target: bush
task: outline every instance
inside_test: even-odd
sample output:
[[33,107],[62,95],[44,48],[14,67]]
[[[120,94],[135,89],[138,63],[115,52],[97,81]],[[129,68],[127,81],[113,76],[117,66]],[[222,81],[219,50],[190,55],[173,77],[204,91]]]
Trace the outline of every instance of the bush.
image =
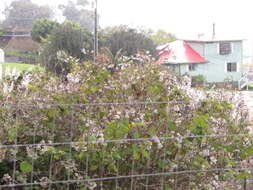
[[[18,140],[17,144],[27,144],[40,143],[40,146],[30,147],[31,146],[17,148],[16,183],[29,183],[31,178],[32,164],[36,173],[36,181],[44,182],[59,181],[67,179],[80,180],[104,177],[126,176],[130,174],[143,174],[218,168],[239,168],[241,163],[236,160],[245,161],[252,153],[252,141],[245,137],[216,137],[182,138],[182,136],[191,136],[233,134],[248,134],[246,123],[247,114],[241,100],[235,95],[230,96],[221,91],[201,95],[183,85],[184,81],[178,80],[166,70],[154,65],[146,65],[142,67],[135,65],[126,65],[112,75],[105,64],[96,64],[88,62],[82,65],[77,65],[67,76],[67,81],[63,81],[44,73],[20,76],[18,80],[6,81],[1,89],[0,134],[0,144],[13,144]],[[186,187],[193,189],[207,189],[211,186],[217,190],[220,182],[231,178],[244,179],[247,173],[231,170],[227,172],[192,173],[190,182],[188,174],[169,175],[149,177],[148,185],[155,188],[172,189],[175,183],[180,190]],[[1,184],[12,183],[12,175],[15,149],[2,149],[0,151],[0,178]],[[99,184],[95,182],[70,184],[70,189],[91,189]],[[143,184],[147,183],[147,178],[132,178],[132,182],[137,189],[144,189]],[[117,183],[118,189],[130,189],[131,184],[129,179],[118,179]],[[149,140],[133,142],[120,141],[117,143],[107,140],[135,139],[136,138],[148,138]],[[103,189],[115,189],[115,180],[103,182]],[[73,141],[84,143],[54,146],[44,144],[53,142],[64,143]],[[52,184],[51,189],[65,189],[68,185],[60,184]],[[135,102],[169,102],[169,104],[133,104]],[[118,104],[91,105],[95,103],[104,103],[133,102],[129,105]],[[95,140],[99,139],[100,143],[87,143]],[[48,189],[47,183],[40,188]],[[160,139],[160,137],[170,137],[173,139]],[[49,169],[52,173],[49,180]]]
[[198,76],[194,76],[190,77],[192,78],[192,87],[203,87],[205,83],[205,79],[203,75],[196,75]]
[[67,62],[63,63],[61,59],[57,56],[60,52],[64,52],[68,55],[81,60],[88,60],[91,58],[92,40],[91,33],[86,30],[82,28],[77,24],[70,22],[65,22],[59,26],[54,28],[48,38],[43,42],[41,56],[41,60],[47,71],[55,73],[59,75],[65,75],[71,70],[71,65],[68,65]]

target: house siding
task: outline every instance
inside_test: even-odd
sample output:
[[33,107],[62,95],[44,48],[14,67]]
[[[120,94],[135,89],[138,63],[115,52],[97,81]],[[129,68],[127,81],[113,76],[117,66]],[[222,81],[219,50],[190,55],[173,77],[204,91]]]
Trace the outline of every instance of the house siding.
[[[165,63],[170,66],[174,64],[174,71],[182,75],[188,75],[192,76],[203,75],[207,83],[216,83],[223,82],[227,79],[231,81],[235,82],[239,81],[242,75],[243,71],[243,66],[242,68],[243,60],[243,41],[239,40],[235,41],[231,40],[232,41],[225,41],[231,43],[231,53],[226,55],[220,55],[219,49],[219,45],[221,41],[213,41],[199,42],[185,41],[191,48],[197,52],[209,62],[205,63],[191,63],[195,65],[195,71],[189,71],[189,63],[182,64],[182,63],[177,64]],[[237,62],[237,72],[227,72],[227,62]]]
[[[206,58],[209,62],[207,63],[195,63],[195,71],[189,71],[188,69],[188,65],[181,65],[181,74],[188,74],[191,76],[203,75],[208,83],[221,82],[222,82],[226,79],[229,79],[233,81],[239,81],[243,72],[242,67],[243,54],[242,53],[242,41],[237,41],[235,42],[231,42],[232,44],[232,50],[231,54],[225,55],[220,55],[219,52],[219,42],[215,42],[203,43],[203,47],[201,48],[200,49],[200,45],[195,45],[198,43],[192,43],[188,44],[191,45],[194,50],[201,54],[203,49],[203,51],[204,51],[202,56]],[[237,62],[237,72],[227,72],[226,70],[226,66],[227,62]]]
[[[237,81],[241,78],[242,72],[242,66],[241,68],[243,56],[242,55],[242,42],[240,41],[235,41],[237,42],[232,42],[232,50],[231,54],[225,55],[220,55],[219,52],[219,44],[218,42],[214,43],[206,43],[205,46],[205,58],[210,61],[206,64],[204,69],[206,70],[204,73],[205,79],[206,77],[207,82],[222,82],[226,79],[228,78],[233,81]],[[237,62],[237,72],[227,72],[226,70],[226,66],[227,62]]]

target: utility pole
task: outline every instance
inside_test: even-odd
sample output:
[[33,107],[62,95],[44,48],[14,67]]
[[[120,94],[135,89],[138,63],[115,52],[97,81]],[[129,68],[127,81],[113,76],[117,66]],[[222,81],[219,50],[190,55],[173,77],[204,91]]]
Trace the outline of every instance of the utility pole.
[[94,14],[95,18],[94,19],[94,63],[96,62],[96,58],[98,54],[98,21],[97,6],[97,0],[95,0],[95,5]]
[[213,30],[212,39],[213,41],[216,37],[216,26],[214,22],[213,25]]

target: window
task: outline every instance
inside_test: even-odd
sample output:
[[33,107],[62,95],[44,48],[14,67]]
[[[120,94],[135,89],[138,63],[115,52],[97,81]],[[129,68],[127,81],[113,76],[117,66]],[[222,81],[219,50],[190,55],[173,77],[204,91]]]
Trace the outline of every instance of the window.
[[227,72],[237,72],[237,63],[235,62],[228,62],[226,66],[227,70]]
[[231,43],[229,42],[220,42],[219,45],[219,54],[221,55],[225,55],[230,54],[232,50]]
[[189,64],[189,71],[195,71],[195,65],[193,64]]
[[174,72],[176,72],[176,66],[172,65],[174,66],[171,66],[171,70]]

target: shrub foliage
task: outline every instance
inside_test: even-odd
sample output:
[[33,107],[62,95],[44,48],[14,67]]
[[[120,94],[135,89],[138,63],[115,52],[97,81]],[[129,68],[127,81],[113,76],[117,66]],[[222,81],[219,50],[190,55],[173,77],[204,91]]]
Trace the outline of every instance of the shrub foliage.
[[[239,168],[241,161],[247,160],[252,153],[252,141],[245,137],[214,137],[182,138],[182,136],[193,136],[231,134],[248,134],[246,123],[247,113],[241,100],[236,96],[225,95],[222,91],[203,94],[192,91],[182,79],[178,79],[159,66],[151,65],[138,66],[134,65],[125,65],[112,74],[107,68],[107,64],[96,64],[88,62],[82,65],[76,65],[67,76],[67,81],[63,82],[57,78],[44,73],[27,74],[4,81],[1,91],[0,132],[0,144],[34,144],[38,143],[41,145],[4,149],[0,149],[0,184],[21,183],[29,183],[32,175],[33,180],[42,183],[37,189],[48,189],[50,181],[73,180],[80,180],[105,177],[125,176],[139,174],[151,174],[189,170],[198,170],[218,168]],[[105,189],[130,189],[132,184],[138,189],[168,189],[188,187],[192,189],[218,189],[220,181],[231,179],[243,179],[247,177],[248,173],[230,170],[226,172],[191,173],[190,178],[188,173],[173,175],[121,179],[108,181],[69,184],[69,189],[94,189],[103,187]],[[94,103],[104,103],[106,102],[168,102],[168,104],[90,105]],[[135,139],[146,138],[150,140],[126,142],[122,141],[114,142],[107,140]],[[54,184],[49,186],[54,189],[66,189],[68,184]],[[16,180],[12,178],[13,165],[16,156]],[[49,146],[51,142],[58,143],[67,143],[63,145]],[[87,143],[95,140],[99,139],[100,143]],[[174,139],[159,139],[162,137],[170,137]],[[68,142],[83,142],[83,144],[77,144]]]

